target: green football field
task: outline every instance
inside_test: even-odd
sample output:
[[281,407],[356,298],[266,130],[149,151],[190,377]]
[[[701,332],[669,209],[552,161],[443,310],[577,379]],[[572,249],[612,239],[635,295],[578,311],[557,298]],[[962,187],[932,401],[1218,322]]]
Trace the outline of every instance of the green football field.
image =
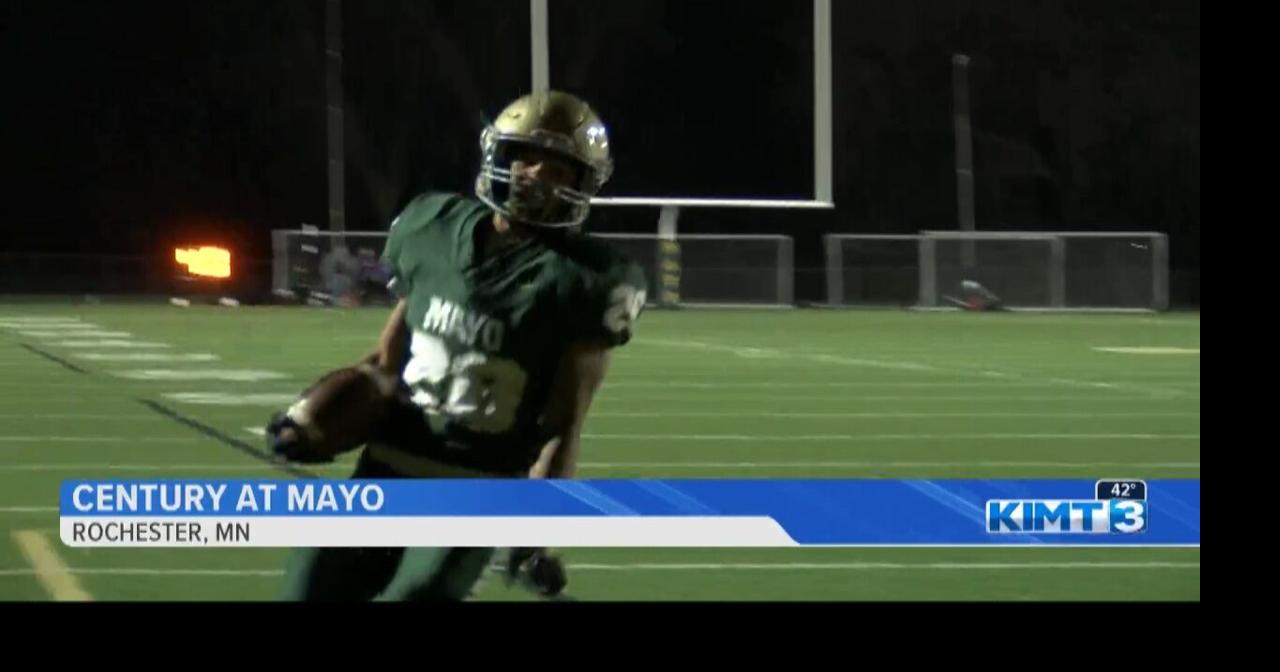
[[[634,342],[618,351],[585,433],[580,477],[1200,478],[1200,320],[1198,314],[1141,315],[985,314],[764,310],[760,311],[650,311],[642,317]],[[0,600],[265,600],[279,591],[285,549],[74,549],[62,546],[57,533],[57,488],[64,478],[284,477],[268,465],[156,412],[142,401],[151,400],[258,446],[252,430],[314,378],[371,350],[386,310],[178,307],[159,305],[0,304]],[[1200,600],[1200,549],[885,549],[567,549],[572,594],[581,600],[1063,600],[1088,599]],[[493,576],[480,585],[477,599],[530,600]],[[351,459],[318,471],[338,478],[348,473]]]

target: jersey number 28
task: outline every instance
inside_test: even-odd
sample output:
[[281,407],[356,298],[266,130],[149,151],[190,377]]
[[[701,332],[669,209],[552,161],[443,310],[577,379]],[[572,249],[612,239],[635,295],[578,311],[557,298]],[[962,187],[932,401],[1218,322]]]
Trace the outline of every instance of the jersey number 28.
[[413,401],[429,412],[442,413],[458,420],[473,431],[487,433],[502,433],[512,428],[527,382],[527,374],[513,361],[476,352],[468,352],[451,357],[443,341],[436,336],[415,330],[411,343],[411,358],[404,371],[403,380],[413,391]]

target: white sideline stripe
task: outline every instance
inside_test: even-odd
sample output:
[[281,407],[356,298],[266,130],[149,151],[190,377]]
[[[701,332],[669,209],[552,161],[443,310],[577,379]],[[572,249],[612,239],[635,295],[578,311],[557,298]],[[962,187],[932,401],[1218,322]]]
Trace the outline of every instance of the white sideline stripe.
[[85,324],[79,317],[59,316],[8,316],[0,315],[0,327],[10,327],[21,328],[28,327],[32,325],[56,325],[60,326],[64,325]]
[[685,412],[681,411],[659,412],[603,412],[591,413],[589,417],[640,418],[731,418],[746,417],[789,418],[1006,418],[1024,418],[1131,417],[1183,417],[1200,416],[1199,411],[1172,412],[960,412],[767,412],[748,411],[728,412]]
[[[838,468],[875,469],[884,468],[1051,468],[1076,469],[1121,468],[1152,469],[1201,469],[1201,462],[1076,462],[1030,461],[849,461],[738,462],[725,461],[721,462],[581,462],[579,467],[599,469],[648,468],[687,468],[692,469],[747,468],[755,469]],[[236,472],[269,471],[276,469],[273,465],[252,463],[240,464],[125,464],[69,463],[65,464],[32,464],[0,465],[0,472],[79,471],[222,471]],[[318,466],[318,470],[350,470],[350,465],[337,463]],[[26,507],[23,512],[56,511],[56,508]]]
[[[1021,373],[990,370],[979,372],[972,369],[939,367],[906,360],[877,360],[853,358],[821,353],[789,352],[768,348],[743,347],[707,343],[696,341],[674,341],[659,339],[645,339],[645,342],[658,345],[728,352],[744,357],[774,357],[801,358],[819,362],[863,366],[874,366],[891,369],[969,375],[978,375],[989,378],[1022,380],[1024,383],[976,383],[971,386],[1046,387],[1060,385],[1101,389],[1127,390],[1167,396],[1183,396],[1185,392],[1164,388],[1113,383],[1104,381],[1083,381],[1064,378],[1053,378],[1037,381],[1032,376]],[[966,384],[932,383],[923,382],[919,383],[875,383],[884,386],[918,386],[927,387],[970,386]],[[683,386],[677,383],[669,385],[674,388]]]
[[28,337],[39,338],[65,338],[69,336],[88,338],[120,339],[127,338],[132,338],[131,332],[112,331],[73,330],[75,331],[61,330],[53,331],[43,330],[41,331],[19,331],[18,334]]
[[95,361],[147,361],[170,362],[208,362],[220,360],[218,355],[210,353],[104,353],[86,352],[88,353],[76,353],[75,356],[81,359]]
[[[758,396],[717,396],[713,398],[702,396],[631,395],[611,394],[605,389],[597,399],[601,404],[614,403],[630,405],[635,401],[672,402],[713,401],[718,404],[728,401],[751,402],[804,401],[902,401],[915,402],[958,401],[979,403],[1099,401],[1169,401],[1145,396],[931,396],[909,395],[780,395]],[[229,406],[266,406],[271,407],[290,404],[297,399],[297,392],[261,393],[205,392],[173,392],[162,394],[164,398],[183,404]],[[602,413],[592,413],[593,417]]]
[[902,440],[1104,440],[1200,440],[1200,434],[1140,434],[1000,433],[958,434],[880,434],[864,435],[842,434],[787,435],[724,434],[584,434],[583,438],[599,440],[678,440],[701,441],[770,441],[784,444],[793,441],[821,441],[834,440],[857,441]]
[[[83,471],[209,471],[242,472],[273,471],[279,468],[273,465],[258,463],[228,464],[113,464],[91,463],[57,463],[53,464],[22,464],[0,465],[0,472]],[[348,472],[352,467],[346,464],[335,463],[326,465],[311,465],[312,470],[340,469]]]
[[8,413],[0,415],[0,419],[30,419],[34,420],[55,419],[98,420],[127,420],[132,421],[141,420],[156,419],[161,417],[154,414],[87,414],[65,413],[39,413],[17,414]]
[[174,437],[137,437],[65,436],[22,436],[0,435],[0,443],[189,443],[212,439],[203,439],[192,436]]
[[[922,563],[861,562],[801,563],[632,563],[616,564],[594,563],[573,563],[568,565],[569,571],[749,571],[792,570],[815,571],[830,570],[861,571],[897,571],[908,570],[941,571],[1043,570],[1134,569],[1200,569],[1200,561],[1078,561],[1074,562],[944,562]],[[232,569],[72,568],[68,571],[73,575],[90,576],[219,577],[278,577],[285,573],[280,569],[245,570]],[[27,569],[0,569],[0,576],[31,576],[35,571]]]
[[650,462],[604,463],[583,462],[578,465],[583,468],[617,469],[622,468],[684,468],[695,469],[750,468],[770,469],[837,468],[873,469],[888,468],[1056,468],[1071,469],[1130,468],[1200,469],[1200,462],[1171,462],[1165,463],[1125,462],[1076,462],[972,461],[957,462],[899,461],[814,461],[810,462]]
[[[1200,440],[1200,434],[1039,434],[998,433],[994,434],[872,434],[868,435],[836,434],[803,435],[703,434],[584,434],[582,438],[597,440],[675,440],[702,441],[771,441],[781,443],[792,441],[826,441],[833,440],[856,441],[899,440],[949,440],[953,439],[1016,440]],[[244,431],[255,436],[265,436],[265,428],[245,426]]]
[[[108,569],[78,568],[69,570],[70,574],[80,576],[130,576],[209,577],[254,576],[274,577],[284,575],[283,570],[237,570],[215,569],[158,569],[136,568],[114,568]],[[29,576],[36,573],[32,570],[14,569],[0,569],[0,576]]]
[[290,404],[298,398],[298,393],[268,393],[242,394],[215,392],[177,392],[161,395],[165,398],[181,403],[200,405],[245,406],[277,406]]
[[44,506],[8,506],[6,507],[0,507],[0,513],[36,513],[59,512],[58,507]]
[[133,380],[164,381],[187,381],[206,380],[244,382],[253,382],[269,380],[277,380],[289,378],[288,374],[275,371],[250,369],[141,369],[112,371],[112,375]]
[[124,340],[98,339],[94,340],[72,340],[60,341],[56,343],[57,346],[69,348],[166,348],[173,347],[169,344],[157,342],[147,342]]
[[1150,346],[1146,347],[1094,347],[1093,350],[1103,352],[1126,354],[1161,355],[1176,354],[1191,354],[1200,355],[1200,348],[1173,347],[1165,346]]
[[607,390],[600,393],[599,400],[630,404],[637,401],[672,402],[688,402],[699,401],[721,403],[725,401],[756,402],[797,401],[825,401],[832,402],[855,401],[896,401],[919,402],[951,401],[1000,403],[1023,402],[1091,401],[1097,402],[1136,401],[1161,402],[1188,401],[1196,397],[1114,396],[1006,396],[999,395],[984,396],[872,395],[771,395],[734,396],[724,395],[708,396],[630,395],[608,394]]
[[49,333],[63,337],[75,337],[89,332],[106,329],[102,326],[88,323],[32,323],[19,325],[0,325],[1,327],[13,330],[36,330]]
[[727,352],[746,359],[765,358],[805,359],[821,363],[830,363],[897,370],[922,371],[938,371],[936,367],[916,362],[896,360],[880,360],[860,358],[853,358],[830,354],[812,354],[789,352],[770,348],[731,346],[694,341],[675,341],[660,339],[644,339],[644,342],[658,345]]
[[[1132,396],[1110,394],[1100,390],[1106,396],[978,395],[848,395],[836,393],[821,395],[774,395],[762,390],[760,394],[717,395],[677,395],[630,394],[615,390],[601,392],[597,398],[600,408],[609,403],[629,408],[640,402],[715,403],[718,407],[726,402],[759,403],[775,407],[781,402],[828,402],[832,403],[884,401],[925,403],[942,402],[969,402],[985,404],[1076,402],[1146,402],[1160,404],[1194,402],[1200,398],[1199,391],[1182,396],[1156,395]],[[102,388],[109,386],[111,382],[12,382],[0,380],[0,399],[11,403],[31,401],[31,389],[37,387],[69,390],[60,397],[65,400],[100,399]],[[184,397],[172,397],[172,401],[202,405],[241,406],[265,406],[288,405],[297,399],[298,391],[291,392],[259,393],[208,392],[180,393]],[[88,389],[94,390],[93,394],[83,393]]]
[[570,565],[570,569],[582,571],[654,571],[787,570],[850,570],[865,571],[888,570],[1017,570],[1110,569],[1199,569],[1200,562],[1125,561],[1080,561],[1076,562],[944,562],[922,563],[867,562],[821,563],[647,563],[605,564],[587,563]]
[[[677,388],[704,389],[751,388],[775,389],[780,388],[982,388],[995,389],[1050,388],[1067,385],[1107,389],[1122,389],[1126,385],[1099,381],[1087,381],[1059,378],[1048,379],[1044,382],[997,382],[975,381],[971,382],[943,381],[754,381],[717,382],[710,380],[701,382],[670,380],[638,381],[627,377],[623,382],[605,384],[605,389],[622,388],[658,388],[662,389]],[[1159,389],[1160,393],[1175,393],[1177,390]],[[1189,381],[1182,385],[1199,385],[1199,382]]]
[[92,597],[81,585],[44,535],[35,530],[15,530],[12,535],[22,554],[33,568],[34,576],[55,601],[92,601]]

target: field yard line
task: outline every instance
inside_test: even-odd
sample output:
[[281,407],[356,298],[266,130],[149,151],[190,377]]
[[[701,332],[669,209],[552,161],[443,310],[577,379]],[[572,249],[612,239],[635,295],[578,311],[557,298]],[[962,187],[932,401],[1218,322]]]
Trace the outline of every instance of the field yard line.
[[805,359],[821,363],[831,363],[897,370],[920,371],[939,371],[936,367],[918,362],[899,360],[882,360],[859,358],[853,358],[829,354],[812,354],[801,352],[790,352],[769,348],[715,344],[698,341],[676,341],[661,339],[644,339],[644,342],[657,345],[727,352],[746,359],[761,358],[792,359]]
[[[1130,395],[1117,394],[1106,396],[1069,396],[982,394],[977,392],[1000,391],[1000,385],[981,388],[968,395],[845,394],[843,390],[833,389],[824,394],[776,394],[762,386],[751,391],[744,389],[737,394],[718,394],[714,396],[650,394],[640,390],[624,390],[606,383],[597,398],[618,401],[785,401],[979,401],[1151,401],[1155,402],[1193,401],[1199,398],[1199,390],[1178,396]],[[80,382],[42,381],[14,382],[0,381],[0,399],[31,399],[32,388],[64,389],[69,391],[59,396],[63,399],[100,398],[103,388],[117,388],[121,384],[148,384],[148,381],[129,381],[125,379],[87,378]],[[165,398],[183,403],[207,405],[272,405],[297,398],[298,389],[270,393],[225,391],[219,392],[184,392],[165,394]],[[217,385],[240,386],[248,384],[243,381],[205,381]],[[150,381],[178,383],[182,381]],[[1110,394],[1103,390],[1095,390],[1102,394]]]
[[[82,576],[158,576],[191,577],[203,576],[214,577],[241,576],[283,576],[283,570],[232,570],[210,569],[160,569],[138,568],[106,568],[102,569],[86,568],[69,569],[70,574]],[[0,576],[27,576],[36,574],[35,570],[15,569],[0,569]]]
[[689,468],[693,469],[730,468],[836,468],[961,468],[965,467],[988,468],[1073,468],[1086,469],[1109,468],[1139,468],[1200,469],[1200,462],[1067,462],[1045,461],[833,461],[792,462],[724,462],[581,462],[578,466],[584,468]]
[[[67,464],[53,463],[51,464],[22,464],[0,465],[0,472],[80,471],[85,470],[118,471],[244,471],[270,471],[278,468],[266,463],[257,464],[131,464],[85,463]],[[349,471],[353,469],[353,465],[333,464],[331,465],[320,465],[319,470],[329,469]],[[0,507],[0,513],[5,510]]]
[[[1051,388],[1069,384],[1084,387],[1107,389],[1123,389],[1119,383],[1095,383],[1084,381],[1069,381],[1065,379],[1051,379],[1045,382],[1031,381],[1009,382],[976,381],[968,382],[946,381],[754,381],[719,382],[709,379],[702,381],[686,381],[666,379],[643,380],[627,377],[621,382],[604,384],[607,389],[641,388],[678,389],[714,389],[755,388],[768,389],[791,388],[983,388],[998,389]],[[1198,385],[1198,383],[1186,383],[1186,385]],[[1163,390],[1166,394],[1175,390]]]
[[728,412],[680,412],[596,412],[589,415],[593,418],[607,417],[622,418],[726,418],[749,417],[788,418],[1017,418],[1024,417],[1028,418],[1129,417],[1183,417],[1199,415],[1199,411],[1169,412],[768,412],[750,411]]
[[38,581],[55,601],[92,601],[92,597],[81,585],[44,535],[35,530],[15,530],[12,535],[22,554],[33,568]]
[[1160,346],[1130,347],[1108,347],[1096,346],[1091,349],[1096,351],[1123,354],[1160,355],[1185,355],[1189,354],[1200,355],[1200,348]]
[[73,355],[78,358],[93,361],[136,362],[214,362],[220,359],[217,355],[210,353],[181,353],[177,354],[165,353],[110,353],[80,352]]
[[188,404],[198,405],[242,407],[247,406],[276,406],[287,405],[298,399],[298,391],[293,392],[263,393],[205,392],[177,392],[165,393],[160,396],[168,400]]
[[[770,441],[782,443],[790,441],[881,441],[946,440],[1200,440],[1200,434],[1079,434],[992,433],[988,434],[866,434],[761,435],[753,434],[583,434],[582,438],[596,440],[660,440],[693,441]],[[265,429],[258,427],[243,427],[244,432],[258,437],[265,436]]]
[[91,420],[129,420],[156,419],[155,415],[141,414],[105,414],[49,413],[32,413],[28,414],[10,413],[0,414],[0,419],[68,419]]
[[950,433],[946,434],[878,434],[866,435],[844,434],[784,435],[734,434],[584,434],[582,438],[600,440],[678,440],[701,441],[771,441],[775,442],[840,440],[852,441],[901,440],[908,441],[921,440],[1117,440],[1200,440],[1200,434],[1118,434],[1024,433],[994,433],[972,434]]
[[160,342],[147,342],[111,339],[98,339],[94,340],[69,340],[61,341],[51,344],[66,348],[172,348],[171,344]]
[[1033,377],[1023,373],[997,370],[989,367],[977,369],[938,367],[908,360],[882,360],[851,358],[822,353],[790,352],[775,349],[713,344],[697,341],[676,341],[660,339],[644,339],[648,343],[664,346],[728,352],[743,357],[782,357],[804,359],[826,363],[843,364],[925,372],[956,374],[1002,379],[1011,379],[1051,386],[1059,385],[1103,389],[1127,390],[1162,396],[1181,396],[1186,393],[1173,389],[1098,381],[1087,381],[1057,377],[1037,380]]
[[[572,563],[567,566],[570,571],[723,571],[730,570],[767,571],[771,570],[798,571],[842,570],[847,571],[902,571],[906,570],[943,571],[1039,570],[1142,569],[1200,569],[1199,561],[1077,561],[1073,562],[941,562],[901,563],[891,562],[763,563]],[[248,570],[244,569],[164,569],[142,568],[71,568],[70,574],[93,576],[220,577],[249,576],[276,577],[285,574],[281,569]],[[34,574],[30,569],[0,569],[0,576],[24,576]]]
[[586,563],[569,565],[571,570],[588,571],[642,571],[659,570],[676,571],[765,570],[1003,570],[1118,569],[1199,569],[1200,562],[1124,561],[1082,561],[1078,562],[944,562],[922,563],[869,562],[819,563],[643,563],[609,564]]
[[63,330],[17,331],[18,334],[26,337],[37,338],[66,338],[70,336],[85,338],[132,338],[133,336],[130,332],[116,331],[88,330],[79,329],[75,330]]
[[1199,397],[1156,398],[1149,395],[1143,396],[1006,396],[994,395],[972,396],[872,395],[763,395],[741,396],[722,395],[708,396],[687,396],[612,394],[607,388],[598,397],[604,401],[629,402],[642,401],[676,401],[680,402],[697,401],[757,401],[764,402],[787,401],[909,401],[926,402],[943,401],[1004,402],[1018,401],[1035,402],[1077,401],[1144,401],[1151,402],[1190,401]]
[[84,323],[80,317],[38,316],[12,316],[0,315],[0,328],[29,328],[33,325],[50,326],[88,325],[91,323]]
[[196,437],[189,436],[179,437],[113,437],[91,436],[82,437],[62,436],[16,436],[0,435],[0,443],[195,443],[203,440]]
[[[825,468],[988,468],[1074,468],[1078,469],[1125,468],[1200,469],[1201,462],[1135,462],[1113,461],[1088,462],[1038,461],[815,461],[761,461],[667,462],[658,461],[636,462],[583,462],[578,465],[583,468],[613,469],[620,468],[680,468],[699,469],[732,468],[768,469]],[[0,472],[83,471],[97,470],[104,471],[268,471],[276,468],[266,464],[161,464],[55,463],[51,464],[30,464],[0,465]],[[349,471],[354,467],[344,464],[322,465],[318,470],[332,470]],[[30,509],[56,511],[56,508],[26,507]]]
[[965,461],[961,462],[915,461],[816,461],[808,462],[583,462],[577,466],[586,469],[663,468],[714,469],[791,469],[824,468],[875,469],[889,468],[898,469],[923,468],[1043,468],[1092,470],[1102,468],[1179,469],[1197,470],[1201,468],[1200,462],[1078,462],[1026,461]]
[[183,381],[257,382],[271,380],[281,380],[291,378],[289,374],[271,370],[259,369],[130,369],[128,370],[112,370],[110,374],[124,379],[147,381]]

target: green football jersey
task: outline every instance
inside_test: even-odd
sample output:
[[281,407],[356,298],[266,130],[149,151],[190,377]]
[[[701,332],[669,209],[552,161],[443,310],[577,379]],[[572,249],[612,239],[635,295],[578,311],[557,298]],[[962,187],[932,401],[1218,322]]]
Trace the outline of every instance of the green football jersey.
[[426,194],[411,202],[393,223],[384,254],[393,274],[392,289],[409,303],[406,320],[411,333],[411,356],[402,376],[416,406],[423,411],[434,436],[423,445],[400,447],[465,466],[506,471],[530,466],[551,436],[540,422],[561,355],[571,343],[584,340],[603,341],[614,347],[627,343],[646,299],[647,285],[643,270],[605,242],[575,233],[552,242],[535,238],[477,260],[475,231],[494,215],[481,201],[452,194]]

